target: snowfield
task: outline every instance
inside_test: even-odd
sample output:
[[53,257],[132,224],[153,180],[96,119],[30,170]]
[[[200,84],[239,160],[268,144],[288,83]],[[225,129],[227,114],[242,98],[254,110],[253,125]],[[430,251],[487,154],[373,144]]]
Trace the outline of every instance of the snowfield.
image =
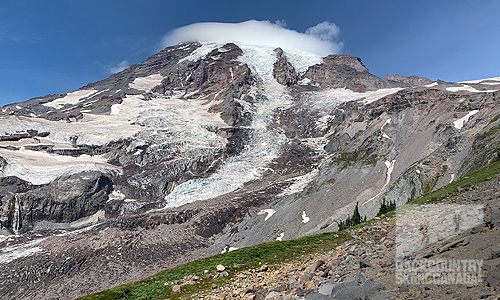
[[42,105],[49,107],[56,108],[54,109],[59,109],[65,105],[68,104],[76,104],[80,101],[98,92],[97,90],[79,90],[73,92],[67,93],[67,95],[63,97],[47,103],[43,103]]

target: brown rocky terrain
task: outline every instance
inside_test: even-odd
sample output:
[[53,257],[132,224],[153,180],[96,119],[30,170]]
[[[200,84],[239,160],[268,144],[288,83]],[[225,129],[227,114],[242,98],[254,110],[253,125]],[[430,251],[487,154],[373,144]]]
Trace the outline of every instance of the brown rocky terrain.
[[[407,261],[424,258],[431,261],[450,260],[482,260],[480,269],[473,271],[479,280],[468,284],[436,284],[424,281],[418,284],[398,284],[396,279],[397,241],[396,227],[398,222],[404,222],[406,212],[401,212],[390,218],[377,218],[369,224],[358,229],[347,230],[353,239],[325,253],[301,256],[291,263],[286,263],[269,266],[263,265],[259,268],[245,271],[231,275],[231,279],[226,285],[212,286],[212,291],[205,292],[185,297],[193,299],[418,299],[500,299],[500,192],[497,188],[500,184],[500,175],[486,182],[471,186],[461,192],[449,195],[437,203],[429,205],[434,212],[449,205],[468,205],[473,204],[481,207],[485,213],[483,221],[453,237],[449,237],[428,245],[405,259]],[[427,224],[434,217],[424,213],[423,208],[416,207],[421,211],[417,220],[411,219],[412,224]],[[191,278],[187,276],[184,282],[189,282]]]

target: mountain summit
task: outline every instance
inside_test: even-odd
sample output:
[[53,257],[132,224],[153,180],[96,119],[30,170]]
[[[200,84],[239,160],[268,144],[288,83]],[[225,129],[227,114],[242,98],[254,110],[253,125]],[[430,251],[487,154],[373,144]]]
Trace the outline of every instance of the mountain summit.
[[416,76],[389,75],[382,79],[372,74],[359,58],[348,55],[331,55],[324,58],[302,51],[263,46],[193,42],[166,48],[144,61],[106,79],[66,93],[37,98],[3,107],[0,116],[0,228],[0,272],[4,275],[0,287],[0,296],[21,299],[70,299],[201,257],[277,239],[290,239],[310,234],[337,230],[337,223],[346,218],[358,202],[360,215],[369,218],[374,216],[385,199],[400,205],[430,190],[441,187],[496,158],[498,146],[499,78],[462,83],[435,82]]

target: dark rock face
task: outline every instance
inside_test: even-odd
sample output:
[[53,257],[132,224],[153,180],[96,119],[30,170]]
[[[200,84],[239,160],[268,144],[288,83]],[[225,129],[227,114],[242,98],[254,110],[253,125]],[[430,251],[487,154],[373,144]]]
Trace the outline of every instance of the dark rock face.
[[273,73],[274,77],[280,84],[284,85],[289,86],[293,85],[297,83],[297,77],[295,69],[287,59],[283,52],[282,48],[275,48],[274,52],[277,59],[274,64],[274,68]]
[[[89,216],[104,208],[109,194],[112,190],[112,183],[110,179],[101,173],[92,171],[93,172],[85,172],[59,178],[50,185],[38,186],[32,186],[28,183],[15,177],[2,178],[0,187],[1,203],[1,214],[2,226],[9,227],[13,227],[14,213],[14,208],[17,202],[19,209],[19,232],[25,232],[34,227],[37,222],[44,220],[59,223],[67,223],[75,221],[81,218]],[[15,196],[11,195],[15,192]]]
[[362,64],[361,59],[348,55],[329,55],[323,59],[323,64],[311,66],[301,77],[301,79],[308,78],[323,88],[345,88],[350,89],[356,92],[364,92],[370,90],[393,87],[390,84],[370,73],[366,67]]

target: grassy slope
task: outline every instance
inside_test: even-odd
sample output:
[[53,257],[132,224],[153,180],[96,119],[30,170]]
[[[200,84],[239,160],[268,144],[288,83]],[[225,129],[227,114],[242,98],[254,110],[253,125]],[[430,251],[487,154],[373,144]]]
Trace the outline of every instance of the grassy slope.
[[[241,249],[188,263],[174,268],[165,270],[155,275],[137,282],[127,284],[80,298],[86,300],[97,299],[101,300],[122,299],[178,299],[183,295],[171,293],[171,283],[181,280],[186,275],[198,275],[201,279],[194,285],[183,287],[183,293],[199,292],[210,288],[212,283],[222,284],[230,278],[209,279],[202,276],[205,270],[214,270],[219,263],[225,266],[231,275],[239,271],[258,267],[259,263],[272,265],[292,260],[303,254],[325,252],[351,238],[343,231],[337,233],[328,233],[309,236],[294,240],[280,242],[276,241]],[[446,194],[455,193],[459,187],[464,188],[470,185],[485,181],[496,175],[500,174],[500,160],[491,164],[460,179],[438,190],[420,197],[399,208],[398,211],[403,211],[417,205],[438,201]],[[386,217],[393,217],[396,212],[390,212]],[[364,226],[362,224],[355,227]]]

